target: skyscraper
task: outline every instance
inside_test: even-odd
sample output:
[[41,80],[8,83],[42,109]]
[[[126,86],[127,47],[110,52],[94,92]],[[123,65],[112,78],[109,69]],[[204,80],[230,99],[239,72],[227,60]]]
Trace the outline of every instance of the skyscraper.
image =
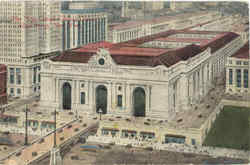
[[60,2],[56,1],[40,0],[38,1],[0,1],[0,63],[6,64],[8,68],[8,81],[7,79],[8,95],[24,97],[34,94],[39,93],[40,87],[40,61],[45,58],[48,58],[51,54],[51,52],[55,52],[61,50],[61,39],[61,28],[55,26],[60,23]]

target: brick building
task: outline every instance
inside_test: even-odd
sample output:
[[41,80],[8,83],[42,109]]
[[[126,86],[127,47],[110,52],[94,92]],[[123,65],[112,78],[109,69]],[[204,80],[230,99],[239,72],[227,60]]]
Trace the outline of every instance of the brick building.
[[6,65],[0,64],[0,105],[2,104],[6,104],[7,102],[7,89],[6,91],[7,87],[7,67],[5,66]]

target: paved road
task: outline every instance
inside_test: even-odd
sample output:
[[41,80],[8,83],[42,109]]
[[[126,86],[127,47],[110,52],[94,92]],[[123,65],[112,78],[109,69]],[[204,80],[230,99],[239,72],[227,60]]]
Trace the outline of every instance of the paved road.
[[18,99],[11,102],[7,104],[2,106],[4,108],[6,109],[4,110],[8,110],[6,111],[18,108],[22,108],[20,107],[27,105],[25,104],[30,104],[35,101],[38,101],[39,99],[39,97],[31,96],[31,97],[24,99]]
[[[17,151],[12,154],[7,158],[5,158],[4,163],[4,165],[15,165],[15,163],[18,165],[29,165],[33,164],[38,160],[42,158],[46,155],[48,155],[53,146],[53,133],[38,139],[29,146],[23,148]],[[88,131],[89,132],[94,128],[98,126],[96,122],[89,120],[90,121],[86,122],[88,126],[87,127],[83,127],[83,123],[81,123],[78,121],[74,121],[71,123],[57,129],[57,137],[56,141],[58,146],[62,147],[75,139],[81,135],[88,135]],[[33,154],[36,152],[36,155]],[[41,143],[41,139],[43,139],[42,141]]]

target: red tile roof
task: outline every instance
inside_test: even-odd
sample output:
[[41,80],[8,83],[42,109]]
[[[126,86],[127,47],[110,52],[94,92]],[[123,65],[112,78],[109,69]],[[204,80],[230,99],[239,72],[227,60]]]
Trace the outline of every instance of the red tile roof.
[[165,38],[165,37],[154,39],[158,41],[174,42],[180,42],[191,43],[195,42],[199,43],[203,43],[204,44],[210,41],[209,39],[195,38],[175,38],[170,36],[170,37]]
[[[147,36],[137,39],[129,41],[116,44],[112,44],[107,42],[103,42],[92,44],[87,45],[77,49],[71,50],[64,52],[59,56],[52,59],[52,61],[64,62],[87,63],[91,56],[95,54],[98,48],[104,47],[109,50],[111,56],[116,63],[120,65],[152,66],[163,65],[168,67],[180,61],[184,61],[191,57],[195,56],[203,51],[210,46],[212,53],[223,47],[240,35],[230,32],[222,32],[200,31],[172,30],[171,31],[164,32],[149,36]],[[191,34],[212,34],[217,35],[211,39],[191,39],[194,41],[202,40],[201,45],[190,45],[180,48],[174,49],[170,49],[150,48],[138,47],[143,43],[159,39],[168,38],[167,40],[186,41],[190,39],[185,39],[170,37],[169,36],[176,34],[184,34],[182,33]]]
[[250,54],[249,49],[249,42],[250,41],[246,42],[246,44],[242,47],[234,54],[230,57],[232,57],[245,59],[249,59],[249,52]]

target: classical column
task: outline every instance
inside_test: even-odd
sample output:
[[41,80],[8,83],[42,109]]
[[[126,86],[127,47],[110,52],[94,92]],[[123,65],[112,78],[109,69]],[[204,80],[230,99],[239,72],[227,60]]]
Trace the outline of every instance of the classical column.
[[88,102],[89,100],[88,104],[89,102],[89,107],[91,107],[93,113],[95,113],[95,91],[94,84],[92,80],[90,80],[89,83],[89,94],[88,95],[89,99]]
[[111,106],[113,112],[116,108],[116,98],[117,96],[116,91],[117,85],[116,84],[111,82],[111,91],[110,89],[111,95]]
[[199,100],[199,88],[200,90],[199,85],[199,71],[196,72],[196,78],[195,76],[196,82],[196,90],[195,88],[196,92],[195,90],[196,94],[195,99],[196,101]]
[[194,86],[193,82],[193,78],[192,73],[189,77],[188,81],[189,85],[189,94],[188,92],[189,96],[188,97],[190,98],[189,103],[190,104],[194,103],[193,102],[193,96],[194,98],[193,94],[194,96],[193,90]]
[[181,109],[187,110],[189,108],[188,104],[189,106],[188,101],[189,97],[188,94],[189,86],[188,77],[184,74],[182,74],[180,79],[179,80],[179,86],[177,90],[179,90],[179,100],[181,100],[177,103],[183,108]]
[[201,74],[201,88],[202,86],[201,91],[201,95],[203,98],[205,91],[204,93],[205,89],[204,91],[205,87],[204,82],[204,65],[202,65]]
[[77,91],[76,86],[76,80],[73,80],[72,83],[73,88],[72,89],[72,102],[75,108],[76,102],[76,96],[77,92],[75,91]]
[[146,115],[148,113],[150,109],[149,108],[150,103],[149,105],[150,99],[149,101],[150,93],[149,86],[148,85],[144,88],[146,89],[145,93],[146,91]]
[[100,25],[99,16],[97,19],[97,24],[96,28],[97,26],[96,33],[97,37],[97,41],[100,41],[100,36],[99,23]]
[[172,86],[170,82],[168,85],[168,112],[171,113],[172,109],[172,87],[171,89]]
[[243,91],[244,87],[244,69],[241,69],[241,88]]
[[54,83],[55,89],[55,96],[54,101],[57,102],[58,98],[58,84],[57,83],[58,79],[56,78],[54,79],[55,85]]
[[108,114],[112,112],[112,84],[113,86],[112,82],[108,82],[108,86],[107,90],[108,94],[107,105],[107,112]]
[[78,80],[76,80],[76,104],[80,104],[80,81]]
[[93,20],[90,20],[89,23],[89,34],[90,32],[89,42],[92,42],[93,40],[93,30],[95,29],[92,28]]
[[123,96],[122,98],[122,102],[123,112],[126,106],[126,84],[124,83],[122,83],[122,96]]
[[131,93],[130,84],[128,83],[126,83],[126,90],[125,88],[126,92],[126,111],[132,111],[131,108]]
[[73,21],[69,21],[70,23],[69,22],[70,34],[70,48],[74,47],[73,46],[73,34],[74,36],[73,31],[73,27],[74,29],[73,25]]
[[196,99],[196,92],[197,88],[196,79],[196,72],[195,72],[193,73],[192,74],[192,79],[193,87],[193,91],[192,95],[193,93],[192,98],[192,103],[193,105]]

